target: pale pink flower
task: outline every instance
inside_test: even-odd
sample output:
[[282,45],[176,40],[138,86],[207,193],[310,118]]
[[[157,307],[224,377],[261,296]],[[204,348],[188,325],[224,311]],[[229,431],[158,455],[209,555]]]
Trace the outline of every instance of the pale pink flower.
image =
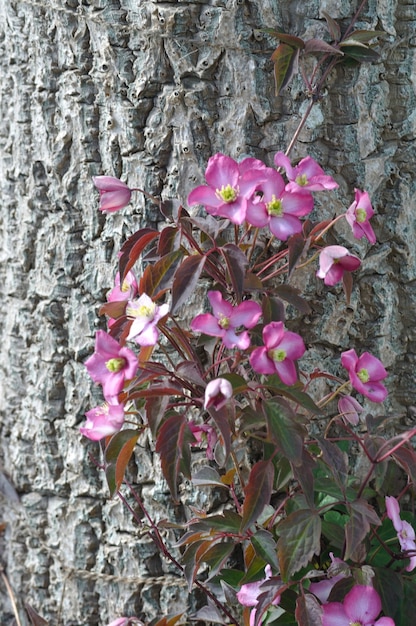
[[363,407],[360,405],[356,399],[349,395],[344,395],[339,398],[338,404],[338,408],[339,412],[345,420],[349,423],[353,425],[357,425],[360,419],[359,414],[363,411]]
[[[264,582],[270,579],[272,575],[272,571],[270,565],[266,565],[265,570],[265,577],[259,581],[242,585],[239,592],[237,594],[238,601],[241,605],[250,607],[256,607],[258,603],[258,598],[262,592],[261,588]],[[256,609],[253,608],[250,614],[250,626],[255,626]],[[280,596],[277,596],[273,601],[272,605],[278,605],[280,601]]]
[[326,247],[320,252],[319,259],[320,266],[316,276],[324,280],[325,285],[332,286],[341,281],[345,271],[354,271],[362,264],[359,258],[350,254],[348,250],[342,246],[335,245]]
[[395,626],[393,619],[389,617],[384,617],[376,619],[380,612],[382,607],[380,598],[376,590],[370,586],[356,585],[351,590],[345,597],[343,603],[337,602],[331,602],[322,606],[323,610],[322,625],[327,626]]
[[120,430],[124,423],[124,405],[116,403],[112,404],[106,403],[89,410],[86,414],[87,419],[83,427],[79,429],[82,435],[94,441],[98,441],[107,436],[114,434]]
[[130,202],[131,196],[131,190],[125,183],[114,177],[108,176],[93,176],[93,182],[100,194],[100,202],[99,209],[104,212],[115,212],[123,208]]
[[209,291],[207,295],[213,310],[214,315],[210,314],[201,314],[195,317],[191,324],[191,329],[195,332],[200,332],[210,336],[221,337],[225,346],[230,349],[236,347],[245,350],[250,344],[250,339],[248,334],[245,330],[237,336],[236,331],[241,325],[247,329],[253,328],[257,323],[262,314],[262,310],[259,304],[251,300],[247,300],[236,306],[231,305],[228,301],[225,301],[219,291]]
[[299,218],[310,213],[313,208],[313,199],[311,193],[292,193],[285,190],[285,184],[282,176],[273,169],[268,168],[264,170],[267,174],[266,180],[258,186],[257,190],[263,194],[255,197],[252,201],[248,201],[246,216],[247,222],[257,227],[269,226],[271,233],[284,242],[293,234],[301,232],[302,224]]
[[363,237],[367,238],[371,244],[376,244],[376,237],[372,227],[369,222],[374,213],[368,193],[355,189],[355,199],[348,209],[345,215],[347,221],[351,227],[355,238],[360,239]]
[[311,191],[332,190],[339,186],[331,176],[325,174],[323,170],[314,159],[308,156],[301,160],[296,167],[292,167],[289,158],[282,152],[278,152],[273,159],[277,167],[282,167],[286,170],[286,174],[290,182],[286,187],[287,191],[293,192],[306,191]]
[[333,556],[333,553],[330,553],[331,563],[327,571],[327,579],[317,582],[313,582],[310,584],[309,591],[315,595],[319,599],[321,603],[326,603],[333,588],[339,580],[349,577],[350,573],[348,566],[345,562],[338,558]]
[[231,383],[226,378],[218,378],[209,382],[205,390],[205,395],[204,408],[207,409],[211,407],[218,410],[224,406],[233,395],[233,391]]
[[410,562],[405,571],[412,571],[416,566],[416,551],[415,532],[412,526],[406,521],[400,519],[400,508],[397,499],[392,496],[386,496],[386,503],[387,515],[392,522],[395,530],[396,530],[402,551],[405,552],[409,551],[413,553],[410,557]]
[[294,361],[300,358],[305,353],[305,346],[303,340],[298,334],[284,330],[284,326],[282,322],[272,322],[263,328],[263,340],[265,345],[262,347],[255,348],[250,356],[250,363],[255,371],[262,374],[278,374],[283,383],[287,385],[291,385],[295,384],[298,378]]
[[136,278],[133,273],[134,272],[129,271],[126,275],[122,284],[120,284],[120,272],[117,272],[114,283],[114,287],[107,294],[107,301],[109,302],[131,300],[137,295],[138,291],[138,286]]
[[388,395],[388,391],[380,381],[387,377],[388,374],[380,360],[369,353],[365,351],[359,358],[354,349],[341,353],[341,361],[343,366],[348,370],[350,381],[354,388],[359,392],[374,402],[383,402]]
[[132,379],[136,374],[138,367],[138,361],[136,356],[128,347],[121,347],[119,343],[107,333],[99,329],[96,334],[95,350],[93,355],[86,360],[85,365],[93,381],[102,385],[104,397],[108,400],[119,393],[122,389],[126,380]]
[[130,328],[129,334],[127,338],[129,340],[133,339],[138,344],[142,346],[152,346],[157,343],[159,336],[159,332],[157,328],[157,322],[168,314],[169,310],[169,304],[164,304],[158,307],[147,294],[142,294],[137,300],[129,301],[126,310],[126,315],[134,320]]

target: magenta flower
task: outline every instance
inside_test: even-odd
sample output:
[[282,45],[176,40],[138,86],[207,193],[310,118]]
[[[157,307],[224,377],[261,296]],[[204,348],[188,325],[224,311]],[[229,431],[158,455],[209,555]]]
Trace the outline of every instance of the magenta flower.
[[351,227],[355,238],[360,239],[363,237],[367,238],[371,244],[376,244],[376,237],[372,227],[369,222],[374,213],[368,193],[355,189],[355,200],[348,209],[345,215],[347,221]]
[[134,353],[128,347],[121,347],[119,343],[104,331],[100,330],[96,333],[95,353],[86,360],[85,365],[93,381],[102,385],[105,399],[108,400],[116,395],[122,390],[125,380],[131,380],[135,375],[138,368],[138,361]]
[[[257,160],[251,158],[249,163],[242,162],[241,166],[232,158],[219,153],[209,159],[205,175],[207,185],[198,186],[188,195],[188,203],[191,207],[196,204],[204,205],[208,213],[229,219],[233,223],[238,225],[243,223],[246,215],[247,201],[253,194],[257,186],[264,178],[264,172],[265,166],[257,168]],[[249,166],[255,164],[255,169]]]
[[136,618],[122,617],[114,620],[109,624],[106,626],[131,626],[135,625],[139,626],[139,625],[143,626],[143,622],[140,621]]
[[354,271],[362,264],[359,258],[350,254],[348,250],[342,246],[335,245],[326,247],[320,252],[319,259],[320,266],[316,276],[324,280],[325,285],[332,286],[341,280],[345,271]]
[[212,407],[216,410],[222,408],[233,395],[233,391],[231,383],[226,378],[218,378],[209,382],[205,390],[205,397],[204,408],[207,409]]
[[381,610],[382,606],[380,598],[376,590],[372,587],[361,585],[355,585],[345,597],[343,603],[333,602],[322,605],[323,610],[322,625],[325,626],[395,626],[393,619],[389,617],[383,617],[376,620]]
[[336,181],[330,176],[325,174],[323,170],[314,159],[309,156],[301,160],[297,166],[293,168],[288,157],[283,152],[278,152],[273,159],[277,167],[283,167],[290,182],[286,185],[286,190],[292,192],[307,191],[312,191],[331,190],[339,187]]
[[367,352],[358,357],[354,349],[341,353],[341,361],[343,366],[348,370],[350,381],[354,388],[359,392],[374,402],[383,402],[388,395],[388,391],[380,381],[387,377],[388,374],[380,360],[373,356]]
[[124,183],[115,177],[107,176],[97,176],[92,178],[94,183],[100,194],[100,202],[99,209],[104,212],[115,212],[123,208],[130,202],[131,196],[131,189]]
[[284,326],[282,322],[272,322],[263,328],[263,340],[265,345],[262,347],[255,348],[250,356],[250,363],[255,371],[262,374],[272,374],[277,373],[282,381],[287,385],[292,385],[296,383],[297,379],[297,374],[294,361],[300,358],[305,353],[305,346],[303,340],[298,334],[284,330]]
[[[261,587],[263,583],[271,578],[272,572],[270,565],[266,565],[265,570],[265,577],[259,581],[242,585],[239,592],[237,594],[238,601],[241,605],[251,607],[256,607],[258,603],[258,598],[262,592]],[[254,608],[250,614],[250,626],[255,626],[256,609]],[[272,605],[278,605],[280,601],[280,596],[277,596],[273,601]]]
[[236,347],[243,350],[247,348],[250,344],[250,339],[248,334],[245,330],[237,336],[236,331],[240,326],[250,329],[254,327],[257,323],[262,314],[262,310],[259,304],[253,301],[247,300],[236,306],[232,306],[228,301],[225,301],[219,291],[209,291],[207,295],[213,310],[214,315],[208,314],[203,314],[197,315],[191,323],[191,329],[195,332],[200,332],[210,336],[221,337],[225,346],[230,349]]
[[124,423],[124,405],[116,403],[114,404],[105,403],[88,411],[86,414],[87,419],[84,426],[79,429],[82,435],[94,441],[98,441],[107,436],[114,434],[120,430]]
[[168,314],[169,308],[169,304],[164,304],[160,306],[156,305],[148,295],[142,294],[137,300],[129,301],[126,311],[126,315],[134,320],[130,328],[129,334],[127,338],[129,340],[134,339],[136,343],[142,346],[152,346],[157,343],[159,336],[159,332],[157,328],[157,324],[159,320]]
[[121,273],[117,272],[114,283],[114,287],[107,295],[107,300],[108,302],[129,300],[134,299],[138,292],[138,286],[136,278],[133,273],[134,272],[129,271],[126,275],[122,285],[120,285],[120,274]]
[[360,419],[359,414],[363,411],[363,407],[360,405],[356,399],[349,395],[344,395],[339,398],[338,404],[338,408],[339,412],[344,419],[349,423],[353,425],[357,425]]
[[285,184],[282,176],[277,172],[271,168],[267,168],[267,179],[259,185],[258,190],[262,192],[262,197],[258,196],[252,201],[248,201],[246,216],[247,221],[254,226],[259,227],[263,227],[269,224],[270,231],[279,239],[284,241],[293,234],[301,232],[302,228],[302,224],[299,218],[308,214],[313,210],[313,199],[311,193],[292,193],[285,190]]
[[400,508],[397,499],[391,496],[386,496],[386,502],[387,516],[393,523],[394,529],[396,530],[400,545],[403,552],[411,551],[413,553],[410,557],[410,562],[405,571],[412,571],[416,566],[416,551],[415,532],[412,526],[406,521],[400,519]]
[[206,452],[206,456],[208,460],[214,460],[214,451],[218,438],[217,432],[214,427],[208,424],[195,424],[192,422],[187,423],[196,441],[195,443],[191,443],[191,445],[199,445],[202,443],[206,442],[207,446]]

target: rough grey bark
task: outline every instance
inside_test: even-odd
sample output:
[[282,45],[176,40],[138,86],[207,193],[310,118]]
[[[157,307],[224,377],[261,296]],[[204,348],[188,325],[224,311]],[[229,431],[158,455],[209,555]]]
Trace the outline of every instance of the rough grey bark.
[[[92,350],[94,333],[101,324],[97,311],[111,285],[120,241],[139,224],[155,224],[159,218],[153,206],[139,199],[134,209],[107,217],[100,215],[90,176],[100,174],[115,175],[154,194],[185,199],[189,190],[202,179],[207,158],[218,150],[237,158],[246,153],[272,162],[273,152],[286,147],[308,102],[300,81],[295,81],[289,93],[274,97],[270,57],[273,43],[257,29],[279,25],[289,33],[310,36],[323,32],[322,9],[346,22],[357,2],[326,0],[217,0],[206,2],[122,0],[0,0],[1,68],[0,178],[1,192],[1,319],[0,521],[7,525],[0,537],[1,561],[19,603],[28,601],[52,624],[99,626],[122,614],[148,616],[184,610],[187,593],[173,578],[175,574],[117,501],[109,501],[102,477],[88,457],[89,450],[98,456],[98,446],[82,442],[78,430],[85,411],[101,400],[98,390],[92,389],[82,363]],[[323,364],[335,372],[340,350],[353,346],[376,353],[390,369],[388,410],[408,416],[413,400],[416,345],[415,148],[416,117],[415,64],[416,3],[411,0],[370,0],[358,25],[387,31],[380,64],[333,71],[324,94],[303,131],[293,156],[313,155],[341,184],[332,204],[319,204],[325,218],[348,207],[355,186],[369,190],[376,208],[377,245],[369,249],[363,241],[354,247],[365,258],[349,308],[336,291],[308,282],[320,295],[311,315],[302,319],[302,331],[312,359],[318,353]],[[172,504],[149,445],[139,452],[132,476],[157,519],[182,515]],[[5,585],[0,581],[0,624],[7,626],[15,622]],[[339,227],[338,241],[351,243],[346,228]]]

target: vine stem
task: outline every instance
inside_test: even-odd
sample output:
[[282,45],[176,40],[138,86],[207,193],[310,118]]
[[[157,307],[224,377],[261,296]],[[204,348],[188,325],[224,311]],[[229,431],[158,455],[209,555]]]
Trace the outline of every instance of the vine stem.
[[3,569],[4,568],[0,568],[0,574],[6,588],[11,603],[17,626],[22,626],[19,615],[16,600],[14,594],[7,577]]

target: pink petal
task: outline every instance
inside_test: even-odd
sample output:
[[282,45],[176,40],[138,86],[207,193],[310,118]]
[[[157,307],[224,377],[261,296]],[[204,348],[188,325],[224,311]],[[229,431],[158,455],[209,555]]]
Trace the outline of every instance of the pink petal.
[[345,597],[344,604],[345,612],[351,621],[356,621],[364,626],[372,624],[379,614],[382,607],[380,598],[376,590],[372,587],[360,585],[355,585]]
[[371,381],[377,381],[386,378],[388,374],[380,360],[375,357],[368,352],[364,352],[359,358],[355,369],[357,372],[364,368],[368,371]]
[[223,204],[223,200],[218,196],[213,188],[206,185],[201,185],[192,190],[188,196],[187,202],[189,206],[194,206],[192,205],[198,204],[215,209],[215,210]]
[[268,352],[266,347],[260,347],[254,349],[250,356],[250,363],[255,371],[261,374],[275,374],[275,369],[274,362],[268,357],[267,352]]
[[131,196],[131,191],[127,188],[125,189],[120,189],[116,191],[111,191],[103,193],[100,197],[100,201],[99,210],[106,212],[114,212],[119,210],[124,207],[130,202]]
[[284,214],[288,213],[295,216],[300,217],[308,215],[312,211],[314,202],[311,193],[289,193],[285,192],[281,197]]
[[287,176],[289,180],[293,180],[295,178],[295,174],[289,158],[282,152],[275,153],[274,162],[277,167],[282,167],[285,169]]
[[322,605],[323,612],[322,621],[322,626],[350,626],[350,621],[345,612],[344,607],[342,603],[334,602]]
[[233,159],[220,153],[218,153],[209,159],[205,175],[207,183],[216,190],[229,185],[234,188],[238,187],[239,171],[237,162]]
[[247,206],[246,217],[247,222],[252,225],[259,228],[266,226],[269,222],[269,215],[266,208],[265,204],[262,202],[255,203],[250,201]]
[[274,362],[275,369],[283,383],[290,386],[295,384],[298,380],[297,373],[294,362],[287,358],[280,362]]
[[264,343],[268,350],[276,348],[282,340],[284,336],[284,327],[283,322],[271,322],[263,328],[263,339]]
[[336,264],[331,267],[324,278],[324,284],[328,286],[333,286],[342,280],[344,272],[344,268],[340,264]]
[[134,341],[141,346],[154,346],[158,342],[159,336],[159,332],[157,328],[154,323],[149,323],[147,327],[140,333],[134,337]]
[[266,180],[262,183],[261,188],[264,194],[263,201],[268,202],[272,201],[273,197],[280,198],[283,193],[284,193],[285,185],[283,178],[280,173],[275,170],[271,168],[267,168],[266,172],[267,176]]
[[355,350],[353,349],[349,349],[351,350],[346,351],[341,354],[341,362],[344,368],[346,368],[348,371],[353,370],[355,371],[357,362],[358,362],[358,357]]
[[270,217],[270,229],[274,236],[280,240],[285,242],[291,235],[302,232],[302,224],[298,218],[294,216],[284,214],[280,217],[274,216]]
[[95,186],[98,190],[107,192],[123,190],[130,190],[126,184],[120,180],[114,177],[108,176],[93,176],[93,182]]
[[374,626],[395,626],[395,623],[393,619],[389,617],[383,617],[379,619],[374,623]]
[[294,360],[298,359],[302,357],[306,350],[303,340],[298,334],[290,331],[285,331],[282,339],[279,344],[279,348],[285,351],[289,359]]
[[262,310],[259,304],[253,301],[244,301],[234,309],[229,317],[230,321],[230,325],[234,328],[241,326],[250,329],[255,326],[262,315]]
[[239,195],[235,201],[231,203],[224,203],[215,210],[215,213],[211,212],[213,214],[217,216],[225,218],[230,220],[233,224],[240,225],[244,222],[246,214],[247,206],[247,199]]
[[262,170],[267,167],[262,161],[251,157],[247,157],[237,164],[238,165],[240,176],[244,175],[247,172],[254,170]]
[[194,319],[191,323],[191,329],[195,332],[200,332],[210,336],[218,337],[222,337],[225,332],[218,324],[218,319],[210,314],[200,314],[194,318]]
[[344,270],[350,271],[354,271],[360,267],[361,263],[360,259],[357,257],[353,255],[348,255],[339,260],[339,265],[341,265],[342,266]]
[[210,302],[214,314],[216,318],[220,318],[224,316],[228,318],[232,315],[233,311],[233,307],[230,303],[223,299],[221,292],[217,291],[209,291],[207,294],[208,299]]
[[387,513],[388,518],[393,522],[393,525],[397,533],[401,530],[402,522],[400,516],[400,507],[397,499],[392,496],[386,496],[385,500]]
[[340,414],[344,417],[346,421],[353,425],[357,425],[359,422],[359,413],[363,412],[363,407],[351,396],[347,395],[340,398],[338,402],[338,409]]
[[238,335],[235,333],[234,329],[230,328],[231,329],[225,330],[224,334],[222,338],[224,344],[227,348],[231,349],[235,347],[239,348],[240,350],[244,350],[248,348],[250,344],[250,338],[247,332],[245,331]]

